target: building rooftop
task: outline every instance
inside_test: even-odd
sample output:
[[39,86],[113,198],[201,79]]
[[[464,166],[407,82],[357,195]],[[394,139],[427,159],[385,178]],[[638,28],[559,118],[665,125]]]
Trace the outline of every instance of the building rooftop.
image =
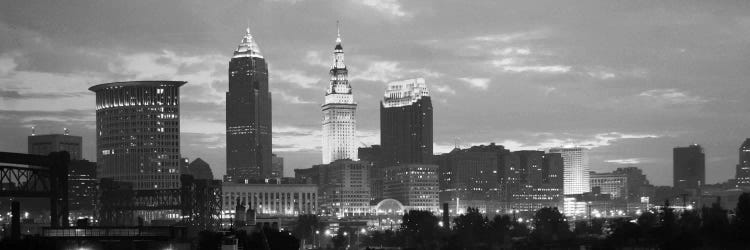
[[97,92],[101,90],[108,89],[127,87],[134,87],[138,86],[151,87],[164,86],[168,86],[173,87],[171,86],[179,87],[187,83],[186,81],[180,81],[158,80],[153,80],[151,81],[134,81],[116,82],[106,83],[95,85],[89,88],[90,91]]

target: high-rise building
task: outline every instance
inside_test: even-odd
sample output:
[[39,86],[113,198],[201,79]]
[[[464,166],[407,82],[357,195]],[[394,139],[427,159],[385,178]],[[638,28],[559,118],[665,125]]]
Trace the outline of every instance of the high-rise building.
[[438,155],[433,158],[435,164],[439,165],[439,197],[440,203],[449,203],[450,207],[459,206],[457,210],[466,211],[466,207],[472,207],[480,209],[480,211],[493,211],[500,207],[500,185],[497,168],[498,164],[498,155],[493,152],[472,151],[468,149],[455,149],[449,153]]
[[187,82],[181,81],[133,81],[107,83],[94,86],[88,89],[96,93],[96,122],[98,178],[111,178],[116,181],[132,182],[135,190],[179,188],[180,135],[179,88]]
[[48,155],[53,152],[66,151],[70,154],[70,160],[82,160],[82,137],[70,135],[66,132],[65,134],[50,134],[38,135],[34,134],[28,137],[28,153],[36,155]]
[[319,176],[319,196],[321,200],[321,207],[323,214],[339,216],[343,216],[364,215],[370,212],[370,200],[369,167],[367,162],[346,160],[337,160],[329,164],[317,166],[322,169],[322,176]]
[[284,158],[282,157],[277,156],[276,154],[272,154],[272,170],[271,177],[274,178],[280,178],[284,177]]
[[551,153],[560,153],[564,162],[564,194],[567,195],[587,193],[591,191],[590,184],[590,179],[589,172],[590,172],[588,156],[584,148],[578,147],[572,148],[553,148],[548,151]]
[[194,160],[188,165],[189,173],[191,175],[196,179],[201,180],[213,180],[214,178],[212,171],[209,164],[200,158],[197,158]]
[[544,207],[558,207],[562,205],[563,197],[563,182],[564,164],[562,156],[557,153],[546,153],[543,151],[526,150],[513,152],[513,154],[518,156],[519,161],[518,168],[518,185],[513,188],[511,195],[513,208],[522,211],[535,211]]
[[381,131],[381,143],[383,150],[383,160],[386,165],[417,163],[430,163],[433,155],[433,113],[430,95],[423,78],[418,78],[389,83],[384,94],[384,98],[381,103],[380,113]]
[[[98,178],[105,178],[118,182],[126,182],[134,190],[180,190],[180,129],[179,88],[187,82],[181,81],[133,81],[108,83],[94,86],[88,89],[96,93],[96,125]],[[147,209],[130,211],[148,222],[165,219],[174,220],[180,216],[180,209],[174,209],[175,202],[171,202],[170,206],[166,204]],[[137,196],[134,201],[139,204],[149,204],[151,197]],[[173,195],[159,200],[168,201],[179,201],[179,197]]]
[[696,189],[705,184],[705,156],[702,147],[696,143],[687,147],[677,147],[673,149],[673,186],[678,189]]
[[591,172],[590,175],[591,188],[599,188],[601,194],[609,194],[612,199],[625,199],[628,195],[628,185],[627,175],[623,174],[611,173],[599,173]]
[[322,163],[327,164],[340,159],[358,160],[357,153],[356,122],[355,116],[357,104],[354,100],[351,86],[348,80],[348,70],[344,62],[344,54],[341,42],[340,31],[337,37],[333,55],[333,63],[329,72],[330,78],[330,84],[326,91],[324,103],[322,107],[323,118],[322,119]]
[[271,95],[269,91],[267,64],[248,28],[242,40],[229,63],[229,87],[226,93],[226,108],[227,172],[226,181],[237,182],[246,182],[251,179],[262,179],[271,175],[272,165]]
[[384,198],[394,199],[400,202],[410,210],[420,210],[425,211],[438,212],[439,208],[438,166],[429,164],[401,164],[399,165],[386,167],[384,170]]
[[72,160],[69,165],[68,180],[68,198],[71,221],[80,218],[89,218],[93,221],[98,198],[97,195],[98,186],[96,172],[97,167],[96,163],[85,160]]
[[736,168],[736,180],[738,186],[750,186],[750,138],[747,138],[744,142],[739,149],[739,163]]
[[383,197],[383,170],[382,172],[383,165],[381,161],[382,159],[382,147],[379,145],[373,145],[368,147],[362,147],[358,148],[358,156],[361,161],[368,162],[370,166],[370,180],[371,200],[381,200]]

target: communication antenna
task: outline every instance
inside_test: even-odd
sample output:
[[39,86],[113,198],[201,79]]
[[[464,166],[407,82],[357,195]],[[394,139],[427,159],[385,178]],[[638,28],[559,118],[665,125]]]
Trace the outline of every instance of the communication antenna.
[[34,136],[35,136],[35,126],[32,126],[31,129],[31,135]]
[[69,130],[66,128],[64,128],[64,135],[69,135]]

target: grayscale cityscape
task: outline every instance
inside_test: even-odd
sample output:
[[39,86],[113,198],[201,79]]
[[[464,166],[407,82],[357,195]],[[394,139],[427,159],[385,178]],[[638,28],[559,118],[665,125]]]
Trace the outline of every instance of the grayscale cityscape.
[[750,1],[554,1],[258,0],[192,1],[0,0],[0,249],[130,250],[383,249],[750,249],[750,52]]

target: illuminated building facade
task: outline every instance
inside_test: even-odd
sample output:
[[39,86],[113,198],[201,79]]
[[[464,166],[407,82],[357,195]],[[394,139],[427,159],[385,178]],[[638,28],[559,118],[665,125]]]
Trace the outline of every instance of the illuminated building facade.
[[435,212],[439,212],[439,195],[438,166],[429,164],[400,164],[402,165],[391,166],[384,168],[383,193],[384,198],[396,200],[400,202],[410,210],[418,210]]
[[696,144],[685,147],[677,147],[673,149],[673,187],[680,189],[696,189],[705,184],[705,155],[701,146]]
[[238,199],[241,205],[248,209],[254,209],[259,216],[265,215],[274,216],[296,216],[302,214],[317,214],[318,210],[318,187],[313,184],[248,184],[223,182],[222,187],[223,205],[222,218],[233,218]]
[[[132,81],[107,83],[94,86],[88,89],[96,93],[96,123],[98,178],[109,178],[115,181],[131,183],[133,190],[149,190],[180,189],[180,129],[179,88],[187,82],[181,81]],[[147,221],[154,219],[175,219],[179,217],[179,210],[171,209],[157,209],[136,212]],[[178,200],[180,197],[171,197]]]
[[245,182],[249,180],[266,178],[271,175],[272,167],[271,95],[269,91],[267,64],[248,27],[242,40],[229,63],[229,86],[226,95],[226,134],[227,146],[226,151],[227,163],[225,181],[238,182]]
[[357,104],[354,101],[351,85],[348,80],[348,71],[344,62],[344,55],[343,48],[341,44],[341,37],[339,32],[333,54],[333,63],[329,72],[330,78],[330,84],[326,91],[324,103],[322,107],[323,118],[322,119],[322,163],[327,164],[337,160],[343,159],[358,160],[357,153],[356,122],[355,116]]
[[544,207],[558,207],[562,205],[563,191],[563,173],[564,163],[561,155],[556,153],[546,153],[543,151],[517,151],[512,153],[518,156],[519,161],[518,168],[518,183],[512,194],[512,207],[517,210],[533,212]]
[[590,172],[588,156],[584,148],[578,147],[572,148],[553,148],[548,151],[551,153],[560,153],[564,162],[564,195],[581,194],[591,192],[589,171]]
[[346,160],[338,160],[326,165],[317,165],[322,176],[318,177],[320,191],[321,205],[322,213],[341,217],[346,216],[359,216],[368,214],[370,211],[370,201],[371,196],[369,180],[369,162]]
[[627,175],[623,174],[609,173],[599,173],[591,172],[590,176],[591,188],[599,188],[601,194],[608,194],[614,199],[625,199],[628,195],[628,180]]
[[736,178],[738,186],[750,186],[750,137],[743,142],[739,149],[739,163],[736,168]]
[[491,152],[477,152],[466,149],[455,149],[449,153],[435,156],[434,161],[439,167],[439,197],[440,203],[449,203],[449,206],[454,207],[458,204],[460,207],[456,210],[465,211],[467,207],[477,208],[481,211],[494,210],[499,207],[500,195],[500,186],[497,167],[498,165],[498,154]]
[[424,164],[430,163],[433,155],[433,112],[430,95],[423,78],[405,80],[389,83],[384,94],[384,98],[381,103],[380,114],[381,142],[384,162],[386,166],[411,163]]
[[73,160],[69,163],[68,176],[68,198],[71,221],[74,221],[79,218],[89,218],[93,221],[98,198],[97,194],[98,186],[96,172],[97,167],[96,163],[85,160]]

